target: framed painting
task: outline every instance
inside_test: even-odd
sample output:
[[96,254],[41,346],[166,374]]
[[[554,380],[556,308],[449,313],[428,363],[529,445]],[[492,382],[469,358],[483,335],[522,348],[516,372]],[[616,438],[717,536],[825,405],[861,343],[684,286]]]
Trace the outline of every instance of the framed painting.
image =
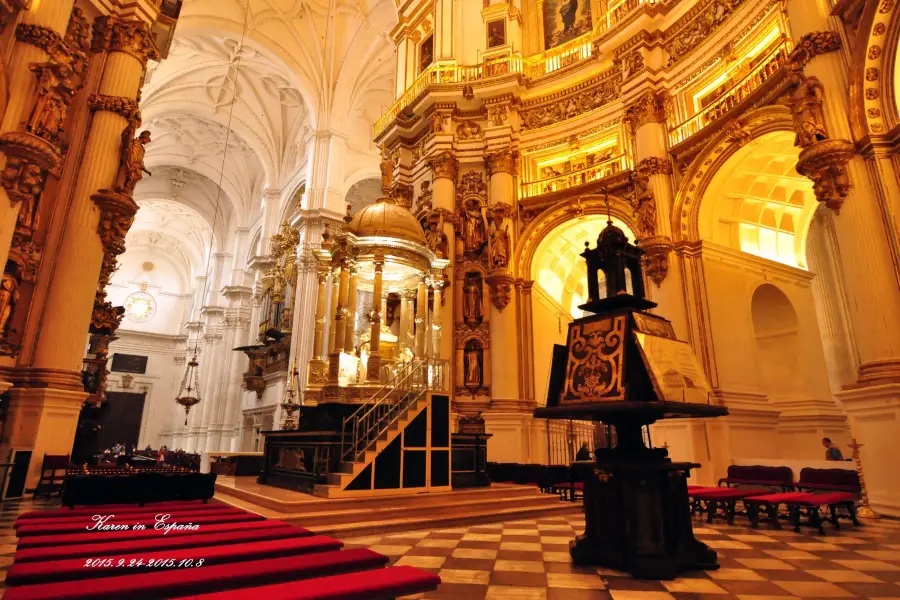
[[506,23],[505,19],[499,19],[487,23],[487,48],[489,49],[502,46],[506,44]]
[[419,45],[419,73],[420,73],[429,67],[434,62],[434,43],[433,36],[429,36]]
[[583,34],[590,32],[592,27],[591,4],[590,0],[545,0],[543,4],[543,12],[545,44],[545,50],[549,49],[569,41]]

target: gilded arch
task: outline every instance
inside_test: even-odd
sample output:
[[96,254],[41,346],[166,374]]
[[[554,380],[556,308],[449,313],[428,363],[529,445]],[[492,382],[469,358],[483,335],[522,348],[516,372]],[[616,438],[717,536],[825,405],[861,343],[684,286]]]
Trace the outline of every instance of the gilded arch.
[[544,211],[528,224],[519,237],[514,261],[516,278],[531,280],[531,268],[535,253],[542,240],[559,226],[571,220],[585,216],[609,214],[625,223],[633,230],[634,222],[632,207],[628,201],[618,196],[609,195],[608,209],[604,195],[584,195],[566,200]]
[[894,83],[896,76],[898,47],[900,43],[900,9],[896,0],[881,0],[877,2],[867,2],[859,23],[856,42],[858,49],[853,52],[853,62],[850,66],[850,119],[852,134],[857,141],[873,135],[878,136],[889,133],[900,124],[900,120]]
[[737,123],[742,135],[726,128],[715,136],[693,161],[685,174],[674,201],[672,219],[673,242],[693,242],[700,241],[699,221],[700,209],[700,202],[717,171],[741,148],[749,142],[766,134],[779,131],[793,131],[793,121],[789,108],[782,105],[770,105],[750,112],[742,116]]

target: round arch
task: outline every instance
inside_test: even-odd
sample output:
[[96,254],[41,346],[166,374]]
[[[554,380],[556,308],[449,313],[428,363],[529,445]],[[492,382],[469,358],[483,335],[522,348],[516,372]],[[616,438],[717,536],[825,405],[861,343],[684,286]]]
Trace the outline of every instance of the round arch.
[[850,66],[850,121],[853,137],[858,140],[873,136],[886,135],[900,124],[900,96],[897,89],[900,84],[898,53],[900,53],[900,7],[898,3],[885,1],[867,2],[859,19],[857,42],[859,49],[853,52],[853,61]]
[[673,242],[696,242],[701,240],[699,221],[700,217],[700,204],[717,172],[724,166],[726,162],[747,144],[769,133],[790,131],[793,135],[793,120],[789,109],[781,105],[765,106],[750,112],[740,118],[738,124],[744,134],[743,139],[725,130],[718,133],[692,162],[686,172],[675,198],[672,214]]
[[761,382],[770,399],[798,394],[804,390],[803,345],[801,339],[800,323],[795,307],[785,293],[773,283],[760,284],[753,292],[750,301],[750,311],[757,354],[757,363]]
[[519,238],[513,262],[515,275],[528,281],[531,277],[532,264],[538,248],[542,241],[558,227],[566,222],[596,215],[609,215],[623,224],[628,232],[633,231],[633,214],[631,205],[628,201],[617,196],[608,196],[608,206],[604,195],[588,195],[575,197],[559,203],[541,213],[524,229]]

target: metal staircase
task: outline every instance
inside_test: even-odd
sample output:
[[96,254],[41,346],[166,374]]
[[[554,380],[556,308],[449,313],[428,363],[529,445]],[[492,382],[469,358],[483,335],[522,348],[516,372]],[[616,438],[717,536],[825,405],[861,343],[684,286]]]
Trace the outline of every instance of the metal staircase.
[[342,424],[341,459],[338,472],[327,473],[328,485],[317,485],[314,494],[318,496],[334,497],[346,488],[405,428],[428,404],[427,392],[443,392],[449,384],[449,370],[447,361],[432,359],[418,359],[400,367],[393,377],[350,415],[344,419]]

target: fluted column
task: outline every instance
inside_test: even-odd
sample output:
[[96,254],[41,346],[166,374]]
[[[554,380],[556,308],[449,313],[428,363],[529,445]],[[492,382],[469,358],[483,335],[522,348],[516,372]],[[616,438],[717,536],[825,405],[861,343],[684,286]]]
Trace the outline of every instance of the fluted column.
[[684,298],[679,257],[672,252],[671,214],[673,203],[672,165],[668,157],[667,138],[667,128],[664,105],[667,100],[660,94],[648,91],[642,94],[626,110],[625,118],[634,136],[634,165],[632,177],[632,189],[633,229],[637,243],[645,252],[642,263],[645,275],[656,285],[649,295],[660,305],[655,311],[672,322],[680,339],[689,339],[687,328],[687,316]]
[[486,280],[490,289],[491,307],[490,325],[491,329],[491,408],[517,410],[523,406],[519,377],[519,359],[498,360],[497,357],[516,357],[520,352],[520,330],[517,317],[517,300],[514,288],[515,280],[510,271],[510,257],[516,242],[513,223],[515,195],[514,180],[516,169],[514,155],[507,150],[486,156],[486,168],[490,178],[488,220],[490,225],[489,240],[489,270]]
[[[440,211],[444,216],[444,233],[447,239],[448,258],[450,263],[445,269],[444,274],[449,282],[454,282],[456,248],[455,229],[453,223],[456,199],[456,186],[458,171],[458,162],[450,153],[445,153],[429,161],[433,172],[432,191],[432,202],[435,210]],[[454,309],[454,295],[451,290],[443,296],[443,306],[435,305],[435,313],[440,312],[439,322],[450,330],[442,332],[438,355],[443,359],[451,361],[448,368],[452,370]],[[453,381],[452,373],[447,372],[448,380]]]
[[424,276],[420,280],[417,287],[415,326],[415,354],[416,358],[426,358],[425,345],[426,326],[427,316],[427,307],[428,297],[426,283]]
[[346,320],[344,324],[345,332],[343,347],[345,352],[352,354],[355,350],[355,331],[357,307],[357,291],[358,279],[357,270],[355,265],[350,265],[350,271],[347,306],[347,311],[345,317]]
[[442,289],[444,282],[436,281],[433,287],[433,307],[431,319],[431,326],[429,334],[431,339],[431,352],[433,358],[445,360],[449,360],[451,356],[442,354],[442,344],[443,336],[442,325],[443,325],[441,316],[442,310],[441,304],[443,299]]
[[344,345],[346,333],[346,325],[348,313],[348,302],[350,275],[349,266],[346,262],[342,264],[339,277],[339,287],[334,320],[335,330],[335,353],[339,353],[344,350]]
[[383,292],[383,271],[384,259],[379,257],[375,261],[375,274],[373,290],[372,309],[371,313],[370,350],[367,365],[367,381],[380,381],[381,362],[380,349],[380,337],[382,317],[381,300]]
[[84,345],[84,333],[90,321],[105,243],[116,242],[124,244],[124,235],[131,223],[123,208],[115,203],[121,199],[94,195],[101,190],[108,190],[116,185],[122,159],[122,135],[137,110],[136,100],[148,58],[158,58],[148,25],[137,21],[123,21],[113,17],[102,17],[97,20],[99,34],[105,32],[109,37],[103,41],[108,52],[97,94],[90,99],[94,113],[58,252],[49,296],[44,306],[42,324],[34,355],[34,366],[78,372]]
[[326,314],[331,318],[328,324],[328,353],[330,354],[337,351],[336,340],[336,318],[338,313],[339,285],[340,277],[339,273],[332,270],[330,276],[332,283],[330,297],[329,307]]
[[232,348],[248,345],[250,341],[250,319],[252,298],[250,288],[241,286],[227,286],[222,293],[229,302],[225,315],[226,343],[225,341],[227,384],[223,394],[224,400],[220,405],[220,410],[214,422],[221,433],[217,449],[224,451],[237,451],[240,432],[240,416],[243,374],[247,371],[248,357],[242,352],[233,352]]
[[315,318],[314,340],[313,347],[313,360],[320,360],[324,358],[324,334],[327,294],[327,281],[328,274],[326,270],[320,268],[317,272],[318,285]]

